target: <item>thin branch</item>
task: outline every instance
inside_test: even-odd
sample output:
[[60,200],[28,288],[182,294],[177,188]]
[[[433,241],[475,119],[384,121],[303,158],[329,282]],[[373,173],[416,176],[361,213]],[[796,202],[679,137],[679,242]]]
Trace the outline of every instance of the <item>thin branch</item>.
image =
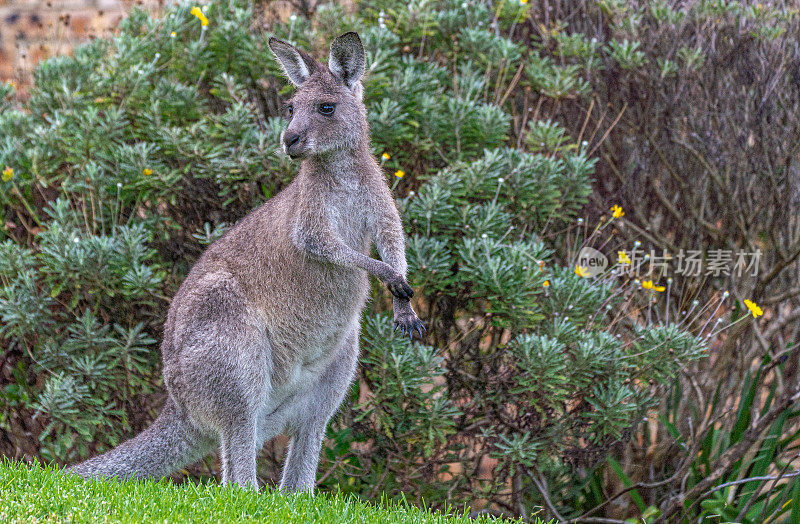
[[587,153],[586,157],[591,157],[592,155],[603,143],[610,133],[616,126],[626,110],[628,105],[626,102],[615,119],[607,129],[601,138],[593,148]]
[[745,483],[757,481],[766,481],[784,479],[800,476],[800,470],[792,473],[780,476],[770,476],[750,477],[724,483],[717,486],[707,491],[698,498],[702,499],[715,492],[728,487]]
[[568,522],[560,514],[557,510],[553,504],[545,487],[543,482],[536,478],[529,470],[525,469],[526,474],[530,477],[532,481],[542,496],[546,506],[552,514],[556,517],[557,521],[563,523]]
[[508,87],[508,88],[500,101],[498,105],[501,107],[504,105],[508,97],[512,91],[516,86],[521,77],[521,75],[524,69],[524,64],[520,64],[520,65],[516,73]]

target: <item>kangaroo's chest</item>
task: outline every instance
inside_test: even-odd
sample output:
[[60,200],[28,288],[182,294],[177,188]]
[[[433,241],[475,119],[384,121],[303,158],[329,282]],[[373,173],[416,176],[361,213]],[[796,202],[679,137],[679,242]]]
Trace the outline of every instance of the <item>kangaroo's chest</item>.
[[356,195],[346,195],[330,205],[326,206],[325,214],[330,228],[351,248],[362,253],[369,250],[369,233],[367,211],[364,201],[359,201]]
[[[345,338],[357,323],[369,291],[368,276],[364,270],[321,261],[304,256],[295,261],[298,268],[291,282],[285,279],[279,285],[286,287],[275,302],[276,306],[263,308],[268,322],[273,352],[274,368],[273,383],[278,387],[293,388],[292,384],[302,384],[322,366],[326,367],[329,356],[340,348]],[[351,249],[369,255],[371,238],[365,209],[353,195],[344,195],[330,201],[317,211],[321,226],[328,230]]]

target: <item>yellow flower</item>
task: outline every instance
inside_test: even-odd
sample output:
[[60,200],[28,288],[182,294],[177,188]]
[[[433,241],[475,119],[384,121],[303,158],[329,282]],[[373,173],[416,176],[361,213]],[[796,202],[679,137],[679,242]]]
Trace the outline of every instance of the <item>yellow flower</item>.
[[205,27],[209,25],[209,21],[202,11],[197,5],[191,9],[190,13],[199,19],[201,23],[201,26]]
[[527,4],[529,0],[519,0],[522,5],[523,5]]
[[625,214],[621,207],[619,205],[615,205],[611,207],[611,209],[613,218],[621,218]]
[[589,272],[588,268],[582,266],[576,265],[575,272],[578,275],[584,278],[591,276]]
[[662,292],[666,290],[664,286],[655,286],[652,280],[646,280],[648,281],[643,281],[641,284],[642,288],[647,289],[651,289],[658,292]]
[[744,299],[744,303],[750,312],[752,313],[753,317],[758,317],[763,315],[763,310],[754,302],[748,299]]
[[7,83],[8,86],[12,88],[15,88],[16,86],[15,82],[12,80],[8,80]]
[[6,167],[2,172],[2,176],[0,177],[4,183],[5,182],[10,181],[14,176],[14,171],[12,167],[6,166]]
[[146,176],[152,175],[153,171],[150,169],[149,168],[145,168],[142,173]]
[[618,251],[618,263],[621,264],[631,264],[631,260],[629,256],[626,251]]
[[543,283],[543,287],[547,288],[548,286],[549,288],[550,284],[549,280],[545,280]]
[[382,155],[383,160],[388,160],[392,157],[388,153],[384,152]]
[[177,33],[174,31],[173,30],[170,34],[170,38],[171,37],[173,38],[177,36]]
[[397,170],[394,174],[395,176],[399,178],[403,178],[405,176],[405,172],[402,170]]

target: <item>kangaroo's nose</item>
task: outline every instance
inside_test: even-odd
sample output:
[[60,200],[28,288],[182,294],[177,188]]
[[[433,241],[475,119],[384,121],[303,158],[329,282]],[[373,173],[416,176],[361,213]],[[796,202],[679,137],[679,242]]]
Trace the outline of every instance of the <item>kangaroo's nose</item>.
[[300,134],[298,133],[286,133],[284,136],[284,143],[287,149],[288,148],[289,148],[300,140]]

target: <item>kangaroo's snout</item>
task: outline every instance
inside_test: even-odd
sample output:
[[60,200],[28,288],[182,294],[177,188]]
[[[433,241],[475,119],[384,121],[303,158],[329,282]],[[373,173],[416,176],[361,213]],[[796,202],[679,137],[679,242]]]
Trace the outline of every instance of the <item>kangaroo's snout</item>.
[[284,137],[284,143],[287,148],[289,148],[295,144],[300,140],[300,134],[298,133],[287,133]]
[[284,150],[290,157],[294,158],[301,155],[304,144],[303,136],[300,133],[287,131],[284,135],[283,140]]

